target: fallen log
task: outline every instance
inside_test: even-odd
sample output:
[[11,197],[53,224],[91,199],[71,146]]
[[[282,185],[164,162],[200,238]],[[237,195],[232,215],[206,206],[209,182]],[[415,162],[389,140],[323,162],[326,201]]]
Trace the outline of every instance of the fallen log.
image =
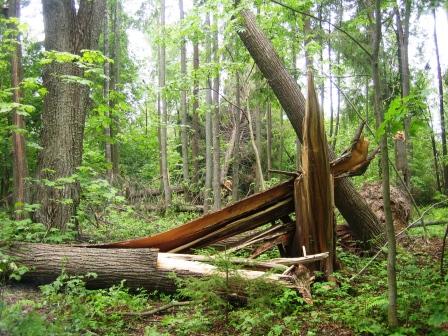
[[448,220],[444,219],[440,219],[442,220],[426,221],[424,222],[418,221],[414,224],[409,227],[410,228],[415,228],[428,226],[432,226],[443,225],[448,223]]
[[[177,204],[171,206],[171,209],[177,212],[195,212],[202,213],[203,211],[203,207],[204,206],[200,205]],[[166,207],[162,205],[144,204],[141,205],[137,207],[141,210],[149,212],[161,212],[166,210]]]
[[[136,190],[132,189],[129,187],[127,187],[125,193],[126,198],[132,200],[151,197],[160,196],[162,193],[160,189],[150,189],[152,188]],[[180,194],[184,193],[184,189],[183,188],[178,186],[175,186],[171,188],[171,192],[173,193]]]
[[[16,263],[26,266],[29,270],[22,277],[22,281],[40,284],[52,283],[63,271],[70,275],[79,276],[89,273],[96,273],[96,278],[85,278],[87,288],[105,288],[119,284],[123,279],[127,287],[132,289],[143,288],[150,291],[157,290],[168,292],[174,292],[177,287],[175,278],[184,279],[193,277],[204,278],[216,275],[224,277],[229,275],[220,271],[216,266],[206,263],[187,259],[202,258],[198,256],[190,257],[166,253],[160,253],[155,249],[111,249],[89,248],[64,245],[37,244],[31,243],[13,243],[2,248],[9,255],[15,259]],[[237,270],[231,274],[247,280],[262,279],[283,286],[301,291],[301,284],[304,280],[292,275],[274,274],[252,270]],[[230,284],[230,289],[236,288],[240,290],[237,280]],[[282,270],[287,267],[283,265],[284,261],[276,262]],[[249,261],[253,264],[257,261]]]

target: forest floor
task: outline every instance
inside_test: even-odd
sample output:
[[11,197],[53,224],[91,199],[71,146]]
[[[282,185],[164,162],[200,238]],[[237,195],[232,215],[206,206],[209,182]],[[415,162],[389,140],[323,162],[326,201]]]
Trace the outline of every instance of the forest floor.
[[[361,274],[352,279],[369,261],[369,257],[360,257],[338,249],[338,257],[342,267],[336,274],[338,284],[316,281],[312,287],[313,305],[306,304],[297,293],[289,289],[275,288],[262,282],[245,283],[248,299],[244,304],[230,304],[215,293],[225,286],[221,278],[186,281],[176,294],[168,295],[163,293],[129,292],[123,285],[101,290],[87,290],[82,277],[70,277],[63,273],[54,283],[40,287],[12,284],[2,287],[0,294],[0,335],[206,335],[418,335],[448,335],[448,276],[440,277],[440,258],[444,226],[428,227],[426,236],[422,228],[411,229],[407,237],[402,240],[398,249],[398,279],[400,328],[391,330],[387,326],[387,286],[386,263],[384,255],[377,259]],[[171,308],[157,314],[142,317],[137,314],[174,301],[191,301],[189,305]],[[271,258],[278,252],[273,252],[265,258]]]

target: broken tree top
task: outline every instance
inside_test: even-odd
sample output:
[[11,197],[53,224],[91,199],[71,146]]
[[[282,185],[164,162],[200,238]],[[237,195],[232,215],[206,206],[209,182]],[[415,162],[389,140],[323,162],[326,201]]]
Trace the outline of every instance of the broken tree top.
[[[304,124],[305,144],[302,149],[302,154],[304,165],[304,173],[297,173],[296,177],[263,192],[251,196],[222,209],[208,214],[173,229],[151,236],[113,243],[90,246],[101,248],[157,248],[164,252],[180,252],[213,244],[222,240],[279,220],[283,223],[278,225],[280,234],[274,235],[270,232],[272,240],[276,239],[285,245],[294,245],[294,241],[298,241],[301,245],[311,249],[313,253],[328,252],[319,250],[327,246],[322,242],[319,247],[312,248],[306,242],[315,222],[312,218],[315,214],[297,208],[304,207],[311,209],[318,209],[324,203],[326,209],[319,209],[319,213],[331,213],[323,216],[327,226],[332,225],[332,210],[333,205],[332,194],[332,177],[336,178],[356,175],[364,172],[376,152],[368,156],[368,142],[362,135],[363,124],[358,129],[350,147],[345,151],[341,157],[329,163],[326,153],[326,142],[323,124],[323,117],[319,110],[312,75],[309,73],[309,86],[306,113]],[[296,220],[301,221],[305,220],[303,216],[307,213],[308,223],[304,232],[305,238],[293,239],[294,226],[290,226],[287,231],[284,226],[293,221],[288,216],[296,211]],[[302,250],[296,242],[293,250],[289,249],[289,256],[303,255]],[[319,181],[322,181],[320,188],[326,188],[325,200],[320,196],[312,201],[313,195],[322,195],[322,191],[314,188]],[[297,192],[297,184],[298,180],[303,186],[301,192]],[[296,223],[296,230],[299,235],[298,225],[302,228],[302,224]],[[330,239],[326,236],[324,240]]]
[[[293,178],[268,190],[251,196],[222,209],[208,214],[180,226],[153,236],[107,244],[80,246],[53,246],[42,244],[17,243],[10,246],[8,253],[30,269],[23,278],[39,283],[51,282],[60,274],[62,267],[70,274],[80,275],[90,272],[97,272],[98,278],[86,280],[90,287],[106,287],[126,279],[128,287],[173,291],[176,286],[171,276],[172,271],[180,278],[209,276],[213,274],[224,275],[216,266],[206,263],[212,260],[208,257],[165,252],[180,252],[217,243],[227,238],[243,236],[224,253],[231,252],[257,244],[257,248],[252,254],[251,259],[273,247],[278,246],[283,258],[261,261],[243,258],[231,258],[230,261],[257,270],[238,270],[238,275],[246,279],[262,278],[280,285],[298,289],[306,300],[311,300],[309,285],[313,278],[308,269],[320,270],[330,277],[335,265],[333,194],[334,178],[359,174],[365,170],[373,156],[368,156],[368,142],[362,136],[362,125],[358,130],[350,148],[339,158],[330,163],[327,154],[323,118],[318,105],[312,76],[309,72],[308,85],[308,97],[304,122],[304,133],[302,151],[303,172],[292,173]],[[265,273],[266,268],[284,272],[280,274]],[[271,222],[271,227],[253,230]],[[295,221],[289,216],[295,212]]]

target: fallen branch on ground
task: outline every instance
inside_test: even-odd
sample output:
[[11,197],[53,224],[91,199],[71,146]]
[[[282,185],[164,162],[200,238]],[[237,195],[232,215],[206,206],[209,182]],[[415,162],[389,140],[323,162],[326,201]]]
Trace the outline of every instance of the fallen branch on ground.
[[163,312],[169,309],[174,307],[190,305],[193,302],[189,301],[187,301],[179,302],[175,301],[151,310],[142,312],[118,312],[118,314],[126,316],[130,316],[143,317],[155,315],[155,314]]

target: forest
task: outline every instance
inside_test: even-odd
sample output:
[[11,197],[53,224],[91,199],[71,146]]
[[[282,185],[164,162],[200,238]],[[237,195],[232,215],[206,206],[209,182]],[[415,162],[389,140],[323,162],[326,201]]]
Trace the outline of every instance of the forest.
[[0,0],[0,335],[382,335],[448,335],[448,155],[446,114],[448,81],[448,2],[441,0]]

